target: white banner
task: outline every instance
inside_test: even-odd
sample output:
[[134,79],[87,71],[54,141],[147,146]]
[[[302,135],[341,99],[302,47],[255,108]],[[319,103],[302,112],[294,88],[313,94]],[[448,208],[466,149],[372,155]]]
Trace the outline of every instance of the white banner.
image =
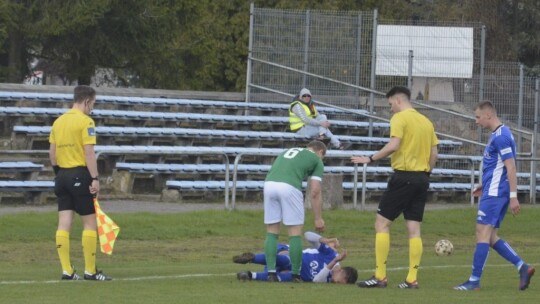
[[392,25],[378,25],[377,30],[377,48],[376,75],[408,76],[409,50],[413,50],[413,67],[412,76],[419,77],[472,78],[474,46],[473,28],[455,27],[436,27]]

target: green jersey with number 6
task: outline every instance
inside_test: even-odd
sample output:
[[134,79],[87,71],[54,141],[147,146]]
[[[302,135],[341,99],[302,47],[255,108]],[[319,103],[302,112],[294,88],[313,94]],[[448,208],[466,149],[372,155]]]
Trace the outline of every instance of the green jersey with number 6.
[[324,170],[324,165],[321,159],[312,151],[306,148],[291,148],[280,154],[274,162],[266,178],[266,181],[282,182],[290,185],[302,191],[302,183],[309,175],[321,181]]

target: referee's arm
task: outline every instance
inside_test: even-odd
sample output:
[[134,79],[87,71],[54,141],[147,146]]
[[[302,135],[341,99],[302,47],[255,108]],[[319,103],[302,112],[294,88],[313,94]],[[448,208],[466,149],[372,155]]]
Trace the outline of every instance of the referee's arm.
[[89,189],[92,194],[96,196],[99,193],[100,189],[97,166],[97,161],[94,149],[94,145],[84,145],[84,149],[86,164],[89,172],[92,178],[91,184]]
[[94,149],[94,145],[84,145],[85,160],[86,160],[87,167],[90,173],[92,178],[97,177],[98,177],[97,161]]
[[57,166],[56,153],[56,145],[54,144],[50,144],[49,153],[49,157],[51,164],[52,167]]
[[432,146],[429,160],[430,172],[434,169],[436,163],[438,158],[438,146],[436,145],[434,146]]

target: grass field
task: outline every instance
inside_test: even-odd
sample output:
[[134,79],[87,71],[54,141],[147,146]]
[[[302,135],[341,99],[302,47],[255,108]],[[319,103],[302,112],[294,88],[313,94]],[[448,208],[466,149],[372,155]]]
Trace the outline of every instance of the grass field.
[[[245,251],[262,251],[265,229],[262,223],[262,211],[203,211],[167,214],[137,213],[133,214],[109,213],[122,229],[112,257],[98,253],[98,267],[115,279],[110,282],[62,282],[58,280],[61,272],[54,243],[57,213],[25,213],[0,216],[0,303],[416,303],[538,303],[540,296],[540,277],[534,278],[529,289],[523,292],[518,290],[518,277],[516,269],[492,251],[487,264],[482,282],[482,290],[477,292],[458,292],[450,288],[468,278],[474,245],[475,208],[426,211],[423,227],[424,254],[419,275],[420,290],[401,290],[395,287],[406,277],[408,262],[408,245],[402,218],[395,222],[391,236],[391,251],[388,263],[389,288],[363,290],[353,285],[270,283],[236,281],[235,273],[242,270],[260,270],[261,266],[232,264],[231,257]],[[333,210],[324,212],[327,229],[326,236],[338,236],[343,248],[348,249],[349,257],[341,264],[357,267],[360,279],[368,278],[373,273],[374,213],[345,210]],[[524,205],[520,215],[516,217],[508,215],[503,225],[501,234],[527,262],[540,266],[540,207]],[[81,223],[77,221],[71,236],[72,261],[80,274],[84,269],[80,241]],[[436,241],[443,238],[451,240],[455,248],[454,254],[448,257],[437,257],[432,247]],[[306,229],[313,229],[309,212]],[[280,241],[286,242],[286,235],[282,233]]]

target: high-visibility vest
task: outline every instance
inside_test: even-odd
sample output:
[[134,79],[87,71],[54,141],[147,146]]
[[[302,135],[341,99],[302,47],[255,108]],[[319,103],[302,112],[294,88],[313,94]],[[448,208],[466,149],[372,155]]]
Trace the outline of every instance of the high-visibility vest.
[[296,100],[290,105],[289,110],[289,117],[290,127],[291,131],[295,131],[303,127],[305,124],[292,110],[292,108],[297,104],[301,104],[302,108],[308,117],[311,118],[315,119],[318,115],[318,113],[315,107],[313,107],[313,113],[307,104],[298,100]]

